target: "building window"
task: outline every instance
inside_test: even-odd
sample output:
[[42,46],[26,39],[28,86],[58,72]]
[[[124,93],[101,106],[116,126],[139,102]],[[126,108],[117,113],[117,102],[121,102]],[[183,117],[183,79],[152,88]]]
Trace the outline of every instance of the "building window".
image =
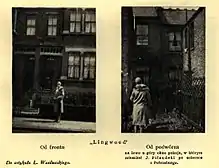
[[181,33],[179,32],[170,32],[169,34],[168,32],[169,42],[169,50],[172,51],[181,51]]
[[83,77],[85,79],[94,79],[95,77],[95,56],[91,54],[85,54],[84,60]]
[[68,78],[79,79],[80,75],[80,55],[75,53],[71,53],[69,54],[68,65]]
[[86,10],[85,13],[85,32],[88,33],[92,33],[96,32],[96,21],[95,12],[90,10]]
[[75,33],[81,32],[82,22],[82,11],[81,9],[77,9],[77,10],[71,12],[70,15],[70,32],[77,32]]
[[35,28],[36,24],[36,19],[34,18],[27,18],[27,26],[26,35],[29,35],[27,36],[31,35],[35,35],[36,27]]
[[136,28],[136,39],[137,45],[148,45],[148,25],[137,25]]
[[57,17],[55,16],[49,16],[48,21],[48,35],[51,36],[56,36],[57,34]]
[[[78,53],[69,53],[68,66],[68,78],[71,79],[82,79],[86,80],[91,79],[95,79],[96,71],[96,64],[95,55],[91,53],[86,53],[82,55],[81,55]],[[84,64],[81,64],[82,63]]]
[[180,76],[179,71],[177,70],[172,70],[168,72],[168,76],[170,80],[179,80]]

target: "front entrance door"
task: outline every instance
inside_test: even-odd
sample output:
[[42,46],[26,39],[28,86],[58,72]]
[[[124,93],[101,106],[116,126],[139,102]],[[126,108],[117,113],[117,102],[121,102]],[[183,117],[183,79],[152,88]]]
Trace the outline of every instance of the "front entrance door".
[[144,84],[149,85],[150,74],[149,73],[149,68],[147,67],[140,67],[136,69],[136,77],[140,77],[142,81]]
[[47,89],[50,90],[54,88],[58,79],[60,78],[61,72],[61,65],[62,57],[54,56],[41,56],[40,61],[40,67],[41,65],[40,74],[40,85],[43,90]]
[[[141,78],[143,83],[147,85],[149,87],[152,101],[153,107],[152,117],[155,118],[155,116],[159,108],[160,104],[161,95],[160,90],[160,79],[162,82],[162,76],[160,71],[160,67],[156,64],[154,63],[150,63],[150,65],[145,66],[143,66],[136,68],[136,78],[137,76]],[[144,67],[144,70],[143,68]]]
[[33,56],[25,56],[24,61],[23,76],[23,93],[27,93],[29,91],[33,88],[33,81],[34,73],[35,61],[35,57]]

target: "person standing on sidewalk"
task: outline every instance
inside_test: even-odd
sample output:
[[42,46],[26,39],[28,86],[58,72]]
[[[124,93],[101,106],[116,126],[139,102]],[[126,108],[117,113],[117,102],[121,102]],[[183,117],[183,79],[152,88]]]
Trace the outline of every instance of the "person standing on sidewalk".
[[143,132],[143,128],[149,123],[150,125],[150,109],[152,105],[152,102],[150,94],[149,89],[145,84],[142,84],[142,82],[141,78],[137,77],[135,80],[135,86],[132,91],[130,99],[133,104],[132,120],[132,124],[134,127],[134,132],[137,133],[139,127],[141,133]]
[[61,118],[61,114],[64,113],[64,105],[63,101],[65,93],[64,92],[64,88],[65,87],[61,86],[61,82],[59,81],[58,80],[57,85],[54,96],[54,110],[56,117],[55,122],[60,122]]

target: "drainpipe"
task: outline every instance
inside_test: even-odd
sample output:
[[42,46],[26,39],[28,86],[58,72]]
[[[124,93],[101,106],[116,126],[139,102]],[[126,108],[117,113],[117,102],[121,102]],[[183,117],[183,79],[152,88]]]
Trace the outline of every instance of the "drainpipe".
[[191,80],[191,74],[192,70],[191,67],[192,69],[191,64],[191,37],[190,32],[191,34],[190,25],[189,23],[189,30],[188,28],[189,32],[188,36],[189,34],[188,38],[189,36],[188,41],[188,64],[189,76]]
[[[188,69],[189,75],[191,78],[191,38],[190,34],[191,32],[190,28],[190,24],[186,25],[188,26],[187,32],[185,44],[186,44],[188,52]],[[188,12],[186,8],[186,24],[188,20]]]
[[[16,35],[17,31],[16,33],[17,21],[17,10],[18,9],[14,8],[14,12],[12,12],[13,17],[12,15],[13,19],[14,18],[13,26],[12,29],[13,27],[12,33],[14,38],[14,35]],[[13,42],[13,44],[12,42],[14,48],[14,39],[12,40]],[[13,52],[14,54],[14,49]],[[13,16],[13,14],[14,14],[14,15]]]
[[13,15],[14,19],[14,26],[13,30],[16,34],[17,21],[17,9],[14,9],[14,17]]
[[133,13],[133,26],[135,32],[135,15]]
[[[185,40],[185,45],[188,49],[188,46],[187,41],[188,43],[187,39],[188,35],[188,30],[186,25],[186,29]],[[187,12],[187,8],[186,10],[186,24],[188,20]]]

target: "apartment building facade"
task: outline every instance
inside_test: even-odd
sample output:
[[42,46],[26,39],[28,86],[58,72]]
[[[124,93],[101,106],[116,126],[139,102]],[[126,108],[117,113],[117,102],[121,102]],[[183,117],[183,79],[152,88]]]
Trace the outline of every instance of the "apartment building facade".
[[27,104],[27,100],[35,98],[38,105],[52,105],[52,94],[58,80],[60,80],[64,86],[66,91],[65,102],[67,106],[92,107],[94,112],[95,102],[95,88],[96,66],[96,16],[94,8],[13,8],[12,15],[13,19],[13,104],[16,106],[24,106]]
[[[154,107],[163,107],[168,105],[169,110],[175,106],[174,95],[173,93],[181,88],[183,65],[183,32],[184,26],[196,11],[195,9],[190,10],[180,9],[165,8],[159,7],[124,7],[132,11],[132,15],[129,14],[129,21],[133,22],[132,32],[130,31],[129,35],[123,36],[123,39],[127,39],[131,40],[133,38],[131,34],[133,34],[135,43],[131,46],[132,50],[131,53],[125,55],[125,53],[131,50],[131,49],[126,49],[127,46],[123,46],[123,57],[128,57],[128,64],[124,62],[122,63],[128,65],[128,73],[126,73],[129,79],[133,82],[134,78],[138,76],[142,78],[144,83],[148,85],[151,91]],[[131,89],[133,85],[128,88],[127,100]],[[126,25],[125,23],[122,25],[124,29],[128,29]],[[125,19],[125,11],[122,15]],[[123,41],[123,45],[127,45],[124,40]]]

